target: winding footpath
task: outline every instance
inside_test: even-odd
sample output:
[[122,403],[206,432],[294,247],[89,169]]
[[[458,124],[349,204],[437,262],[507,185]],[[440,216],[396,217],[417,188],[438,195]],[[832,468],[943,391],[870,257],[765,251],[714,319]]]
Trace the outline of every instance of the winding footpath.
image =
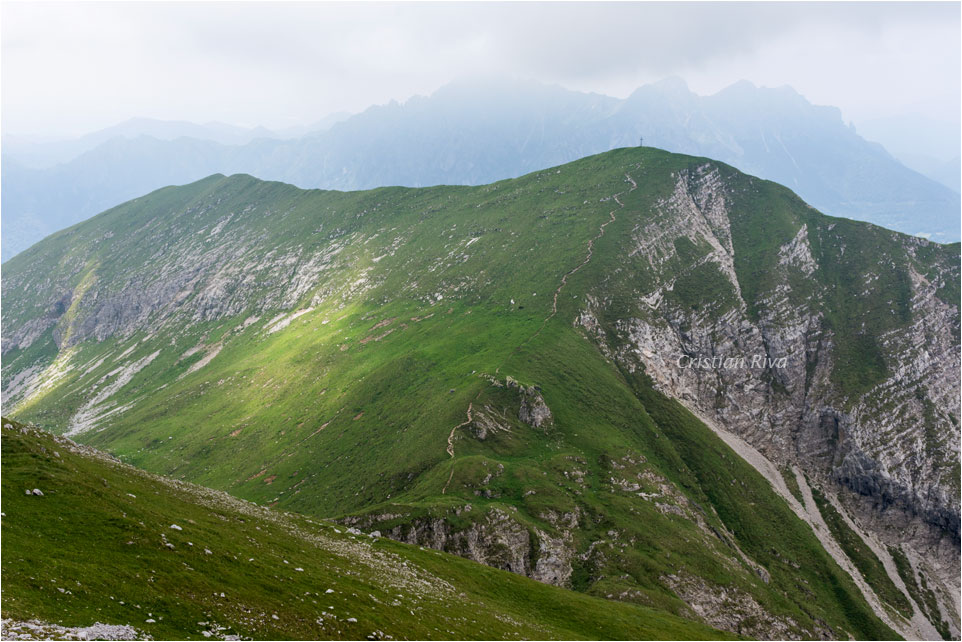
[[[513,351],[515,353],[540,334],[549,322],[557,313],[558,298],[567,283],[568,278],[576,273],[589,263],[593,255],[593,247],[595,242],[604,236],[606,228],[609,224],[615,222],[617,210],[613,210],[609,213],[610,219],[600,225],[598,234],[587,242],[587,254],[583,261],[563,275],[560,283],[553,296],[552,311],[543,321],[539,329]],[[637,184],[631,176],[626,173],[625,177],[632,186],[628,191],[629,194],[637,188]],[[625,206],[619,198],[620,194],[616,194],[611,197],[618,205],[620,210]]]
[[[460,428],[470,424],[473,420],[472,416],[473,402],[470,402],[467,411],[467,420],[459,424],[452,429],[447,440],[447,446],[446,450],[450,457],[454,459],[454,445],[453,441],[455,436],[456,431]],[[446,494],[446,491],[453,477],[454,468],[452,467],[449,476],[442,490],[442,494]]]
[[[563,275],[559,285],[554,292],[551,312],[542,322],[538,330],[512,350],[511,356],[517,353],[526,345],[540,334],[552,318],[557,315],[558,307],[558,298],[567,283],[569,277],[575,274],[591,261],[593,254],[594,243],[604,236],[607,226],[616,221],[616,211],[625,207],[624,203],[619,198],[621,193],[611,196],[619,207],[609,213],[609,219],[600,225],[598,234],[587,242],[587,253],[583,261]],[[472,417],[473,402],[468,405],[467,420],[452,428],[447,440],[446,452],[454,459],[454,438],[457,430],[471,423]],[[636,182],[627,172],[624,176],[631,186],[627,193],[633,192],[638,186]],[[445,494],[453,476],[453,467],[441,493]],[[501,365],[495,370],[496,374],[500,372]],[[480,396],[480,390],[476,399]]]
[[471,423],[473,419],[472,418],[473,402],[470,402],[467,411],[467,420],[452,428],[447,441],[448,444],[446,449],[450,457],[454,458],[454,448],[453,441],[455,433],[458,429]]

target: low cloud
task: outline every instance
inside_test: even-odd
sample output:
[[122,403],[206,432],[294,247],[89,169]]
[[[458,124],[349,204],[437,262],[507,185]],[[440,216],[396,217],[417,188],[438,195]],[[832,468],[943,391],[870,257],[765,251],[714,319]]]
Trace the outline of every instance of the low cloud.
[[508,74],[562,84],[570,88],[623,96],[642,83],[678,74],[703,94],[742,78],[766,85],[790,84],[817,102],[840,105],[848,117],[884,116],[912,109],[957,120],[959,108],[960,7],[957,3],[328,3],[6,3],[2,5],[3,124],[5,132],[82,132],[137,116],[281,127],[312,122],[335,110],[360,110],[371,104],[427,93],[464,74]]

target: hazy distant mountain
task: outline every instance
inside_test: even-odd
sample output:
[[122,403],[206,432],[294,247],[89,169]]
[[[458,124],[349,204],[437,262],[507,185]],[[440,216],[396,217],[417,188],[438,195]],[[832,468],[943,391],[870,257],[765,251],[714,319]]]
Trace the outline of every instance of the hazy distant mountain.
[[301,125],[272,130],[273,133],[272,138],[288,139],[292,138],[296,138],[310,134],[325,131],[337,123],[349,118],[352,114],[344,111],[339,111],[328,115],[323,118],[308,125]]
[[259,138],[240,145],[186,139],[158,140],[156,136],[111,140],[58,167],[29,172],[14,164],[3,172],[3,224],[20,232],[2,239],[5,259],[49,233],[159,186],[193,181],[212,173],[244,173],[306,187],[352,190],[386,185],[483,184],[625,145],[636,145],[642,135],[646,145],[719,159],[750,173],[788,185],[819,210],[945,241],[959,240],[960,195],[904,166],[877,144],[866,141],[844,123],[837,108],[814,106],[790,88],[767,89],[743,81],[709,97],[695,95],[677,78],[642,87],[624,100],[530,82],[479,80],[451,83],[429,96],[373,107],[321,131],[290,140]]
[[160,184],[192,182],[197,174],[203,175],[209,167],[221,165],[225,150],[236,149],[213,142],[184,138],[169,141],[144,136],[132,139],[116,137],[81,155],[72,161],[46,169],[27,168],[7,155],[3,156],[2,189],[2,248],[4,260],[53,232],[65,228],[119,203],[154,189]]
[[960,176],[960,139],[962,135],[959,124],[943,122],[914,113],[867,121],[858,125],[859,133],[870,140],[879,142],[902,163],[914,170],[958,192],[962,191]]
[[935,180],[953,189],[957,192],[962,192],[962,157],[956,156],[955,158],[945,162],[939,166],[926,172],[926,174]]
[[902,153],[897,158],[905,165],[927,177],[950,188],[956,192],[962,192],[962,160],[958,155],[948,160],[943,160],[929,156],[906,153]]
[[133,118],[122,123],[73,139],[43,141],[24,136],[8,135],[3,136],[3,154],[15,158],[21,166],[41,169],[67,162],[107,142],[120,138],[134,139],[143,136],[168,141],[184,137],[211,141],[227,145],[242,145],[261,137],[280,137],[275,133],[263,127],[246,128],[215,122],[200,124],[183,121],[170,121],[142,118]]
[[917,113],[907,113],[889,117],[867,120],[858,124],[857,128],[860,134],[869,140],[876,141],[884,145],[888,151],[900,158],[905,153],[928,156],[942,160],[947,160],[959,155],[961,130],[959,123],[951,123],[933,119]]

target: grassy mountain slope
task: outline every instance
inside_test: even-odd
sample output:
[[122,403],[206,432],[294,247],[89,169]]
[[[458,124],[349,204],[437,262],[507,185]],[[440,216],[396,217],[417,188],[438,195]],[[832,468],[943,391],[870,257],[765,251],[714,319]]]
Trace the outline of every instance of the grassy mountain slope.
[[[398,539],[427,544],[590,594],[644,604],[750,636],[894,638],[848,577],[771,486],[680,404],[667,398],[640,369],[631,370],[610,349],[625,319],[643,312],[640,296],[671,272],[679,275],[668,295],[676,305],[716,319],[737,308],[764,309],[779,251],[805,225],[826,240],[814,248],[839,294],[817,302],[824,316],[838,319],[835,353],[857,355],[865,337],[900,329],[906,316],[882,315],[908,264],[938,281],[958,257],[958,249],[911,240],[922,249],[910,255],[902,236],[820,215],[782,188],[708,161],[645,148],[620,150],[485,187],[390,188],[351,193],[308,191],[242,176],[215,176],[189,186],[160,190],[51,237],[8,263],[4,281],[4,393],[16,416],[74,436],[146,469],[208,485],[257,502],[379,529]],[[733,204],[730,231],[738,289],[705,257],[710,248],[677,232],[672,256],[631,252],[639,226],[662,220],[681,179],[708,165],[716,169]],[[830,238],[854,242],[863,236],[888,245],[899,264],[867,295],[848,282],[866,252],[833,251]],[[874,372],[843,358],[824,362],[847,399],[845,385],[872,387]],[[799,288],[833,291],[829,284],[799,281]],[[958,296],[949,278],[939,292],[948,300]],[[932,437],[933,454],[952,436],[938,433]],[[850,334],[852,318],[871,331]],[[868,374],[854,381],[846,367]]]
[[[2,438],[4,618],[32,619],[84,627],[95,622],[128,624],[153,638],[196,639],[234,635],[264,639],[399,639],[493,639],[526,637],[576,639],[725,639],[725,633],[647,608],[609,602],[554,587],[442,553],[346,532],[332,524],[258,507],[214,491],[151,475],[63,438],[5,419]],[[24,494],[38,487],[43,495]]]

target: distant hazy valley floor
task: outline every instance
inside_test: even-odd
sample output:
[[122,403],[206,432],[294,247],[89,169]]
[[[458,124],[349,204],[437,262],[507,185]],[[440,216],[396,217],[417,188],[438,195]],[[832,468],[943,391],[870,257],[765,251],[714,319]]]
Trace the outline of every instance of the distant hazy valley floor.
[[[959,638],[959,249],[817,213],[787,190],[713,161],[640,148],[618,150],[485,187],[386,188],[363,192],[306,191],[245,176],[215,176],[184,187],[160,189],[50,237],[3,265],[3,389],[5,413],[114,454],[128,464],[301,515],[285,515],[135,471],[14,423],[4,430],[4,615],[74,626],[127,624],[156,637],[240,634],[249,637],[701,637],[727,634],[777,639]],[[97,563],[115,570],[81,579]]]

